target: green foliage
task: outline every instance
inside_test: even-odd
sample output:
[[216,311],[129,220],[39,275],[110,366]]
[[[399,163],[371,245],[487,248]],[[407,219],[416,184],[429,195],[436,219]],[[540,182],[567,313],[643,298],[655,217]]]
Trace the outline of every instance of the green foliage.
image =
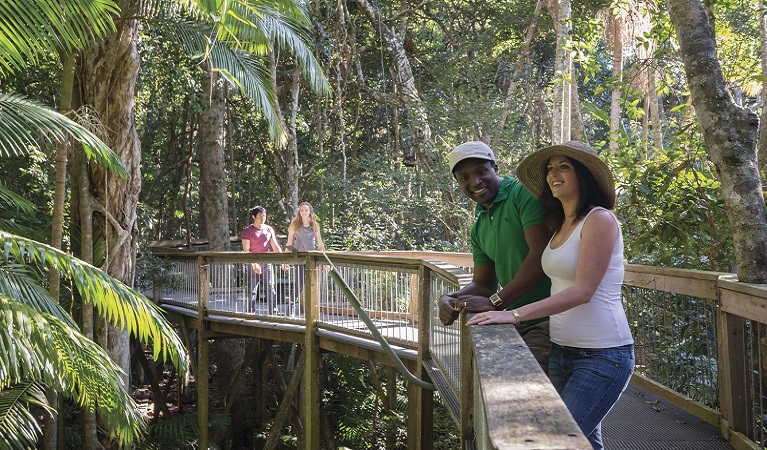
[[[396,406],[392,411],[384,407],[381,400],[376,394],[373,382],[370,378],[368,362],[345,356],[334,354],[324,357],[325,367],[329,374],[330,382],[325,387],[323,402],[332,424],[337,424],[336,439],[339,446],[357,449],[381,449],[404,448],[405,438],[403,431],[406,427],[405,422],[407,410],[407,385],[402,379],[397,380],[397,393]],[[385,435],[393,432],[396,442],[396,447],[385,447]],[[380,382],[391,382],[385,376]]]
[[[122,383],[121,372],[101,347],[81,334],[71,317],[47,293],[41,284],[40,277],[45,266],[53,267],[70,278],[82,297],[93,303],[98,311],[111,323],[126,329],[143,343],[153,342],[155,359],[169,359],[183,373],[187,372],[189,362],[180,340],[156,306],[139,294],[95,268],[52,247],[18,236],[0,231],[0,324],[0,391],[18,389],[27,384],[42,383],[61,392],[84,408],[96,411],[102,419],[108,436],[122,445],[129,445],[143,432],[144,422]],[[30,416],[18,412],[19,405],[34,405],[33,399],[27,395],[20,397],[24,402],[9,405],[9,410],[0,409],[0,418],[6,420],[0,426],[29,430],[25,433],[7,437],[15,440],[13,445],[23,445],[23,439],[36,431],[36,425],[27,422]]]
[[[165,418],[149,427],[147,435],[136,445],[136,450],[197,450],[200,431],[197,413],[186,414]],[[228,415],[218,411],[209,411],[208,420],[209,430],[213,433],[221,432],[229,426],[231,419]],[[211,442],[208,448],[212,450],[219,450],[218,446]]]
[[730,271],[734,256],[730,245],[731,233],[728,227],[718,181],[701,143],[688,140],[695,135],[680,133],[674,140],[675,145],[665,152],[653,154],[653,158],[648,158],[641,142],[631,143],[626,142],[611,161],[616,174],[619,196],[617,211],[623,224],[626,259],[632,263],[703,270]]
[[95,38],[102,38],[115,29],[111,15],[117,13],[119,9],[113,0],[96,0],[85,2],[78,0],[6,0],[0,3],[0,27],[3,31],[3,39],[0,39],[0,75],[5,75],[10,72],[27,70],[30,58],[34,63],[39,56],[61,50],[67,52],[77,48],[83,48]]

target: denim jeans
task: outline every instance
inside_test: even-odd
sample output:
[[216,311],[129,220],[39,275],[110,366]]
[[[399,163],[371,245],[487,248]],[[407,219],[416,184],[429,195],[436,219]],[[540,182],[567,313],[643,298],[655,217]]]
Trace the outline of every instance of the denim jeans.
[[633,344],[618,347],[599,349],[566,347],[553,343],[549,361],[549,378],[577,423],[592,445],[595,450],[604,449],[601,432],[601,423],[627,386],[634,368],[635,358]]

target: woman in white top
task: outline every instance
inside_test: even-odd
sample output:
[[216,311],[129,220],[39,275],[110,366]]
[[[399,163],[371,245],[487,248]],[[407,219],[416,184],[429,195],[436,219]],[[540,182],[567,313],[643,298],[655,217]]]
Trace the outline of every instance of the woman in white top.
[[554,234],[542,255],[543,271],[552,279],[551,296],[511,311],[490,311],[477,314],[466,322],[471,325],[509,323],[549,316],[552,347],[549,363],[549,377],[578,424],[595,449],[602,449],[601,422],[626,388],[634,367],[634,346],[621,298],[623,275],[623,243],[620,224],[611,210],[615,203],[615,188],[612,172],[588,145],[582,142],[570,141],[537,151],[525,158],[517,169],[517,178],[547,207],[547,221]]

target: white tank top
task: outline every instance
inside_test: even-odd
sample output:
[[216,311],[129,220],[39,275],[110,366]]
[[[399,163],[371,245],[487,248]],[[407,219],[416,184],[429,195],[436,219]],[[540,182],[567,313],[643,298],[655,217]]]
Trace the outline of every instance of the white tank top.
[[[633,340],[621,300],[621,289],[624,275],[623,254],[623,242],[620,224],[612,211],[611,216],[615,219],[619,233],[606,273],[590,301],[566,311],[550,316],[550,331],[551,341],[562,346],[585,348],[608,348],[631,344]],[[578,260],[580,252],[582,227],[593,211],[606,208],[596,207],[590,211],[578,225],[566,242],[556,249],[551,249],[551,240],[542,254],[542,268],[551,281],[551,295],[556,294],[570,287],[574,284]]]

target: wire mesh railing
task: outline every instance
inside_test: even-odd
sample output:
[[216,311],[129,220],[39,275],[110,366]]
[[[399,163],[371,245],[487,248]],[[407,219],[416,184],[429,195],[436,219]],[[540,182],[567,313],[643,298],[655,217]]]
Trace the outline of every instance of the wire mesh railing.
[[439,319],[438,299],[443,295],[457,291],[460,287],[456,281],[447,278],[442,275],[434,273],[431,278],[430,294],[433,299],[431,303],[432,309],[430,313],[432,317],[430,331],[430,351],[432,358],[439,368],[457,398],[460,393],[460,319],[447,326],[442,325]]
[[636,358],[635,372],[664,385],[679,393],[711,408],[719,408],[717,352],[716,307],[715,300],[694,297],[650,289],[624,285],[623,292],[624,303],[635,344]]
[[[333,258],[334,267],[358,299],[362,308],[382,335],[393,342],[412,347],[418,342],[418,294],[420,287],[418,264],[407,266],[366,265],[345,259]],[[329,265],[319,259],[317,266],[319,293],[319,321],[323,326],[369,337],[370,332],[344,296],[342,290],[328,277]]]
[[762,447],[767,449],[767,325],[756,321],[744,320],[744,327],[746,331],[744,334],[745,350],[746,397],[750,400],[747,406],[750,419],[750,429],[746,436]]
[[189,308],[196,309],[199,301],[198,282],[198,261],[195,256],[194,258],[174,258],[170,260],[169,267],[167,273],[163,274],[163,280],[168,280],[159,286],[159,291],[162,301],[166,303]]
[[[728,285],[720,280],[722,274],[636,266],[628,266],[623,291],[625,307],[636,343],[637,373],[709,408],[721,411],[723,425],[739,432],[758,445],[767,445],[767,289],[734,282]],[[317,254],[303,254],[299,257],[283,254],[250,255],[239,252],[198,252],[172,256],[166,279],[173,280],[159,289],[163,303],[197,309],[200,286],[198,278],[201,272],[209,278],[205,287],[208,313],[301,323],[306,322],[305,308],[310,300],[317,309],[318,326],[368,338],[371,333],[328,276],[328,264]],[[334,264],[382,335],[392,342],[410,348],[418,348],[419,327],[424,322],[418,314],[428,314],[429,357],[438,368],[456,397],[461,395],[460,353],[461,341],[459,321],[449,327],[440,324],[437,300],[443,294],[456,292],[471,274],[452,265],[449,270],[417,258],[340,254],[330,254]],[[309,291],[305,262],[316,263],[314,290]],[[426,286],[420,278],[425,264],[430,272]],[[418,311],[421,304],[428,305],[426,311]],[[317,295],[307,301],[306,295]],[[727,332],[733,326],[737,333]]]

